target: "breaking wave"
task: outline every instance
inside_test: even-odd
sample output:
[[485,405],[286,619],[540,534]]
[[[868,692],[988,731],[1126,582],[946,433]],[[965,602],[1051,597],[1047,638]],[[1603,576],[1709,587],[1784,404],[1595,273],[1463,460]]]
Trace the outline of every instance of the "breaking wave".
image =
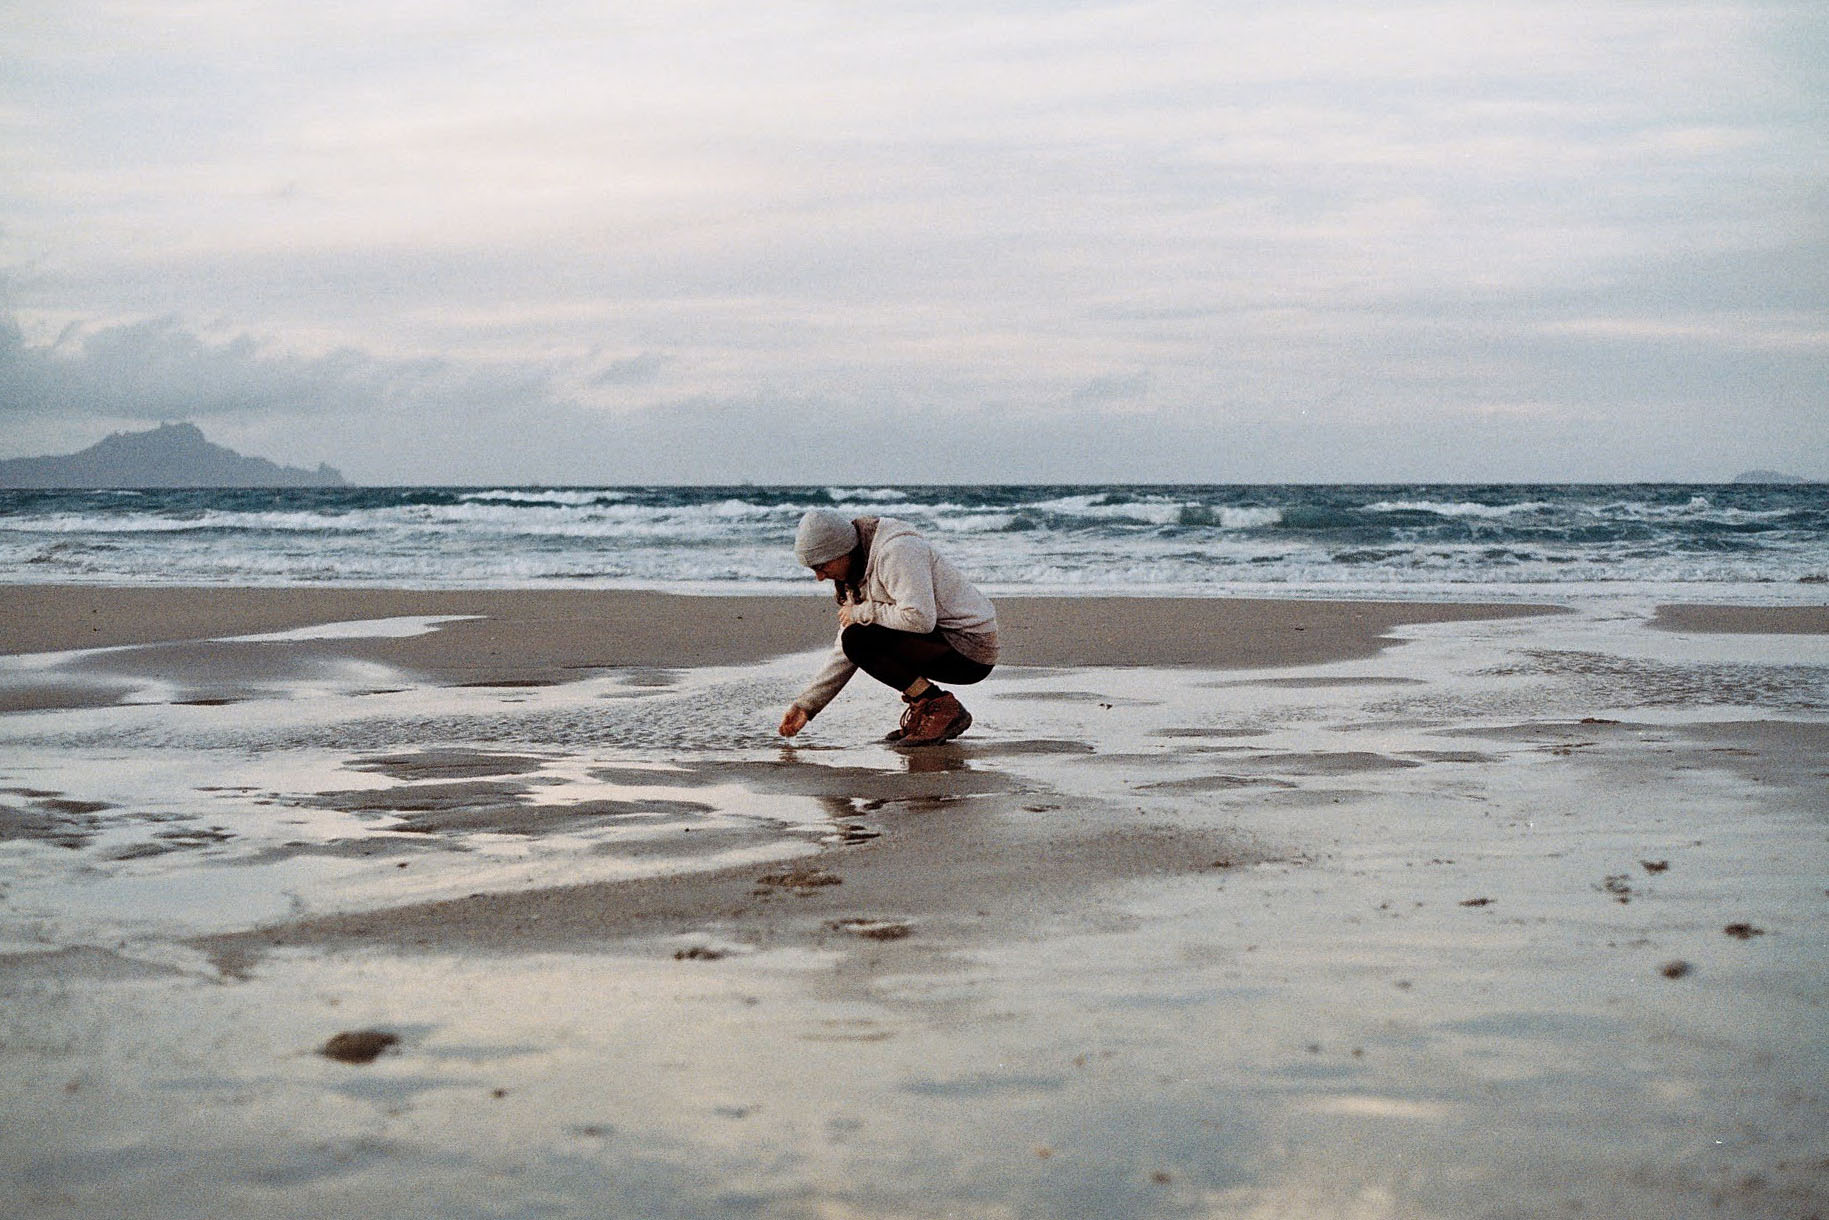
[[1820,485],[1466,486],[831,486],[810,487],[387,488],[110,492],[0,492],[0,560],[14,581],[131,584],[374,584],[413,587],[528,587],[562,585],[739,590],[810,588],[790,556],[795,522],[808,507],[903,518],[944,542],[947,553],[988,587],[1005,591],[1217,594],[1255,592],[1388,596],[1543,596],[1554,587],[1758,601],[1822,600],[1829,579],[1829,488]]

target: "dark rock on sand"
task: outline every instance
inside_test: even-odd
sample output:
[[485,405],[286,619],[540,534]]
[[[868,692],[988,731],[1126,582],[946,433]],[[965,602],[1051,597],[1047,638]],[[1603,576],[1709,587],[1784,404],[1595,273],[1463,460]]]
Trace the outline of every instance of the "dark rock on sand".
[[814,867],[797,867],[786,871],[767,874],[757,879],[757,893],[764,893],[771,889],[784,889],[804,895],[818,888],[843,884],[841,878],[829,872]]
[[362,1065],[371,1063],[381,1054],[399,1042],[398,1035],[378,1030],[343,1031],[328,1040],[318,1051],[319,1055],[344,1063]]
[[694,946],[678,950],[673,955],[674,959],[683,961],[692,960],[702,960],[711,961],[720,960],[727,955],[724,951],[704,946]]
[[912,929],[907,923],[894,921],[854,918],[837,921],[829,925],[834,931],[846,932],[869,940],[886,941],[904,939],[911,935]]

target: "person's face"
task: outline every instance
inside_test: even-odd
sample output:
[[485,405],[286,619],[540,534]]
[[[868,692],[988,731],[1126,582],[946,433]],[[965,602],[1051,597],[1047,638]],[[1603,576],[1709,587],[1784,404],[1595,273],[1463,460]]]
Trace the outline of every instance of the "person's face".
[[820,582],[848,580],[850,574],[851,556],[846,554],[816,566],[812,570]]

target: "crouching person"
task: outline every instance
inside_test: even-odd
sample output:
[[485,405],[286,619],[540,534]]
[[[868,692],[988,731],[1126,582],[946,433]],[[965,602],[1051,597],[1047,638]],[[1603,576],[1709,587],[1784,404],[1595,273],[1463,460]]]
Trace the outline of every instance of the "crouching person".
[[829,510],[811,510],[802,517],[795,540],[795,557],[821,580],[834,582],[839,626],[838,640],[828,661],[782,717],[779,733],[792,738],[837,695],[858,669],[900,693],[906,706],[899,726],[884,739],[908,747],[934,745],[959,736],[973,721],[957,697],[937,684],[970,685],[988,677],[997,659],[997,623],[993,604],[911,525],[889,517],[846,518]]

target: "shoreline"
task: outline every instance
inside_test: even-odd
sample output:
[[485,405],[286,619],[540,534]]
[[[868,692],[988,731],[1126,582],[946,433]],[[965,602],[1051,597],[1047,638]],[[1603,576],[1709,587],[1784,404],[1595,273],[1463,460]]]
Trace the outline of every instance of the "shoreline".
[[[830,647],[835,629],[831,603],[824,594],[712,597],[637,591],[551,590],[418,591],[377,589],[163,588],[0,585],[0,656],[105,649],[158,652],[162,669],[216,668],[238,653],[251,680],[293,656],[323,652],[326,641],[300,639],[283,649],[239,641],[237,637],[380,619],[448,618],[420,635],[336,639],[334,653],[452,684],[551,685],[607,669],[747,664]],[[1230,598],[1015,597],[998,599],[1002,665],[1037,667],[1137,666],[1239,669],[1318,664],[1369,657],[1398,642],[1390,633],[1403,626],[1566,613],[1551,605]]]
[[[407,659],[446,661],[471,648],[501,646],[511,631],[526,663],[538,666],[746,663],[829,645],[832,623],[824,590],[800,595],[690,595],[634,590],[499,589],[426,591],[388,588],[152,587],[0,584],[0,655],[219,641],[226,637],[295,630],[335,623],[411,617],[467,617],[497,624],[448,623],[428,635],[377,644]],[[1237,597],[1024,596],[997,598],[1005,663],[1029,665],[1278,665],[1373,654],[1384,634],[1396,626],[1565,612],[1552,604]],[[1313,632],[1312,638],[1236,644],[1223,637],[1246,628],[1291,635]],[[1344,637],[1338,645],[1321,645],[1323,636]]]
[[[0,656],[222,641],[226,637],[301,630],[336,623],[412,617],[458,619],[417,637],[344,641],[410,665],[415,661],[442,669],[473,653],[497,657],[512,648],[523,666],[554,669],[677,664],[742,664],[829,646],[832,628],[825,593],[703,595],[637,590],[537,589],[420,590],[370,587],[0,585]],[[1392,642],[1387,633],[1402,626],[1570,613],[1560,602],[1408,601],[1357,598],[1018,595],[998,598],[1004,665],[1256,667],[1316,663],[1374,655]],[[1654,630],[1711,634],[1829,634],[1829,606],[1749,606],[1711,603],[1662,603],[1646,623]]]
[[[0,586],[0,713],[104,705],[153,697],[158,701],[234,701],[332,675],[372,685],[422,684],[433,687],[526,688],[559,686],[614,672],[693,670],[760,663],[830,648],[836,623],[828,594],[811,586],[804,595],[692,595],[630,590],[493,590],[427,591],[372,588]],[[1581,616],[1575,607],[1525,603],[1174,597],[1024,596],[997,599],[1003,670],[1150,668],[1244,671],[1324,665],[1374,658],[1404,642],[1404,628]],[[1666,636],[1829,636],[1829,607],[1660,605],[1642,626]]]
[[[446,619],[416,635],[335,640],[337,656],[385,665],[446,684],[551,685],[609,669],[748,664],[829,647],[834,626],[825,594],[706,596],[631,590],[487,590],[427,591],[375,588],[160,587],[0,585],[0,657],[99,649],[158,650],[162,667],[199,670],[238,654],[245,677],[258,679],[264,667],[284,671],[286,657],[325,653],[324,641],[301,638],[286,649],[237,641],[234,637],[307,630],[332,624],[408,618]],[[1237,597],[1016,596],[997,599],[1004,666],[1249,669],[1321,664],[1371,657],[1400,642],[1391,633],[1406,626],[1567,614],[1571,608],[1549,603],[1453,602]],[[1645,625],[1660,632],[1747,635],[1829,635],[1829,606],[1740,606],[1683,603],[1659,605]]]
[[[833,624],[824,598],[698,599],[630,593],[82,589],[27,598],[0,587],[0,640],[97,647],[0,659],[0,1101],[16,1120],[0,1145],[0,1180],[32,1215],[460,1215],[487,1198],[518,1214],[634,1216],[1131,1215],[1464,1216],[1505,1197],[1522,1213],[1782,1219],[1824,1211],[1822,1048],[1824,751],[1829,748],[1829,635],[1690,635],[1698,622],[1796,628],[1796,618],[1366,602],[1002,598],[1008,669],[972,692],[973,733],[930,751],[884,747],[895,694],[859,686],[787,744],[773,725]],[[325,1048],[362,1034],[390,1041],[372,1063],[336,1058]],[[422,635],[363,637],[370,619]],[[337,623],[277,640],[235,638]]]

